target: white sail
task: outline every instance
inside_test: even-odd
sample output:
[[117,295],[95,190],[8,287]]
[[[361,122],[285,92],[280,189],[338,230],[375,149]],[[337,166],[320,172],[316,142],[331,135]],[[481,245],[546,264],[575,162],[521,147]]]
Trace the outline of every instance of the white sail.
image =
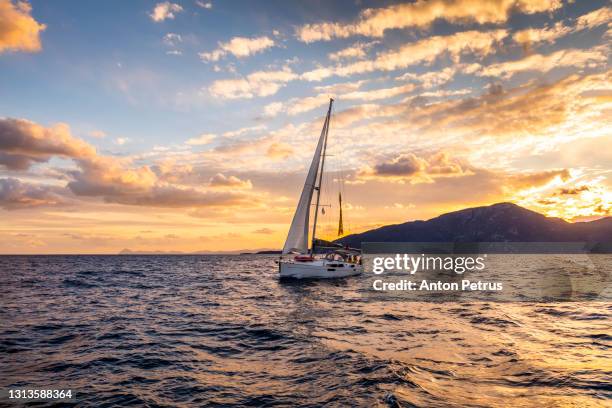
[[281,254],[286,254],[295,252],[304,254],[308,252],[309,216],[312,198],[315,187],[320,161],[328,124],[330,112],[328,112],[309,170],[289,231],[289,232]]

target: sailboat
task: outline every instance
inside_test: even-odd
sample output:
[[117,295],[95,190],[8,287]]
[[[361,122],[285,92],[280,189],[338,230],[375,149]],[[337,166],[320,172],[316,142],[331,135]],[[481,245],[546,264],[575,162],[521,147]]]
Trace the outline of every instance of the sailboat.
[[[360,251],[334,243],[317,239],[316,232],[319,209],[324,210],[321,206],[320,201],[321,191],[332,108],[334,100],[330,98],[329,106],[318,142],[287,237],[282,252],[281,258],[278,262],[280,278],[340,278],[360,274],[362,270]],[[312,238],[309,249],[310,215],[313,197],[315,193],[314,218],[312,225]],[[343,232],[341,204],[341,195],[339,194],[340,216],[338,231],[341,236]]]

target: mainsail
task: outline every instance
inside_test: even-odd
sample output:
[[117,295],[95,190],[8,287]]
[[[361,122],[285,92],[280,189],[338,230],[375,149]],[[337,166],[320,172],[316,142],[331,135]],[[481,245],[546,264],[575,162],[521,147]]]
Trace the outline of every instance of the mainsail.
[[309,216],[313,193],[316,188],[317,175],[319,171],[319,167],[321,160],[322,151],[326,141],[328,127],[331,113],[332,101],[330,101],[330,105],[312,161],[305,182],[289,231],[287,238],[282,251],[283,254],[294,252],[305,254],[308,252]]
[[338,236],[342,236],[344,233],[343,226],[342,207],[342,197],[340,192],[339,194],[339,221],[338,232]]

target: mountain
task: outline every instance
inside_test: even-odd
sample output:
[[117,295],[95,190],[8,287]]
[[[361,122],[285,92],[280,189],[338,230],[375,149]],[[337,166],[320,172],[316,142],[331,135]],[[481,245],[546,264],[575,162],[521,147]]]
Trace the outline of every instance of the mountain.
[[362,242],[586,242],[612,242],[612,217],[586,222],[569,223],[559,218],[551,218],[511,203],[499,203],[492,205],[465,209],[445,214],[426,221],[414,221],[381,227],[358,234],[349,235],[335,241],[345,245],[360,248]]
[[119,255],[179,255],[183,254],[182,252],[178,251],[163,251],[157,250],[147,251],[143,251],[131,250],[127,248],[125,248],[119,252]]

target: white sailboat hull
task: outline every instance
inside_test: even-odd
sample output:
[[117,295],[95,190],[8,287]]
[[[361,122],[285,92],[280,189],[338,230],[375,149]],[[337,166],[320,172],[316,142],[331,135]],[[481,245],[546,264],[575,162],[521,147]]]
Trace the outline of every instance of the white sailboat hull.
[[306,262],[284,261],[279,261],[279,268],[280,278],[306,279],[310,279],[314,278],[319,279],[341,278],[361,274],[363,270],[361,265],[339,261],[318,260]]

